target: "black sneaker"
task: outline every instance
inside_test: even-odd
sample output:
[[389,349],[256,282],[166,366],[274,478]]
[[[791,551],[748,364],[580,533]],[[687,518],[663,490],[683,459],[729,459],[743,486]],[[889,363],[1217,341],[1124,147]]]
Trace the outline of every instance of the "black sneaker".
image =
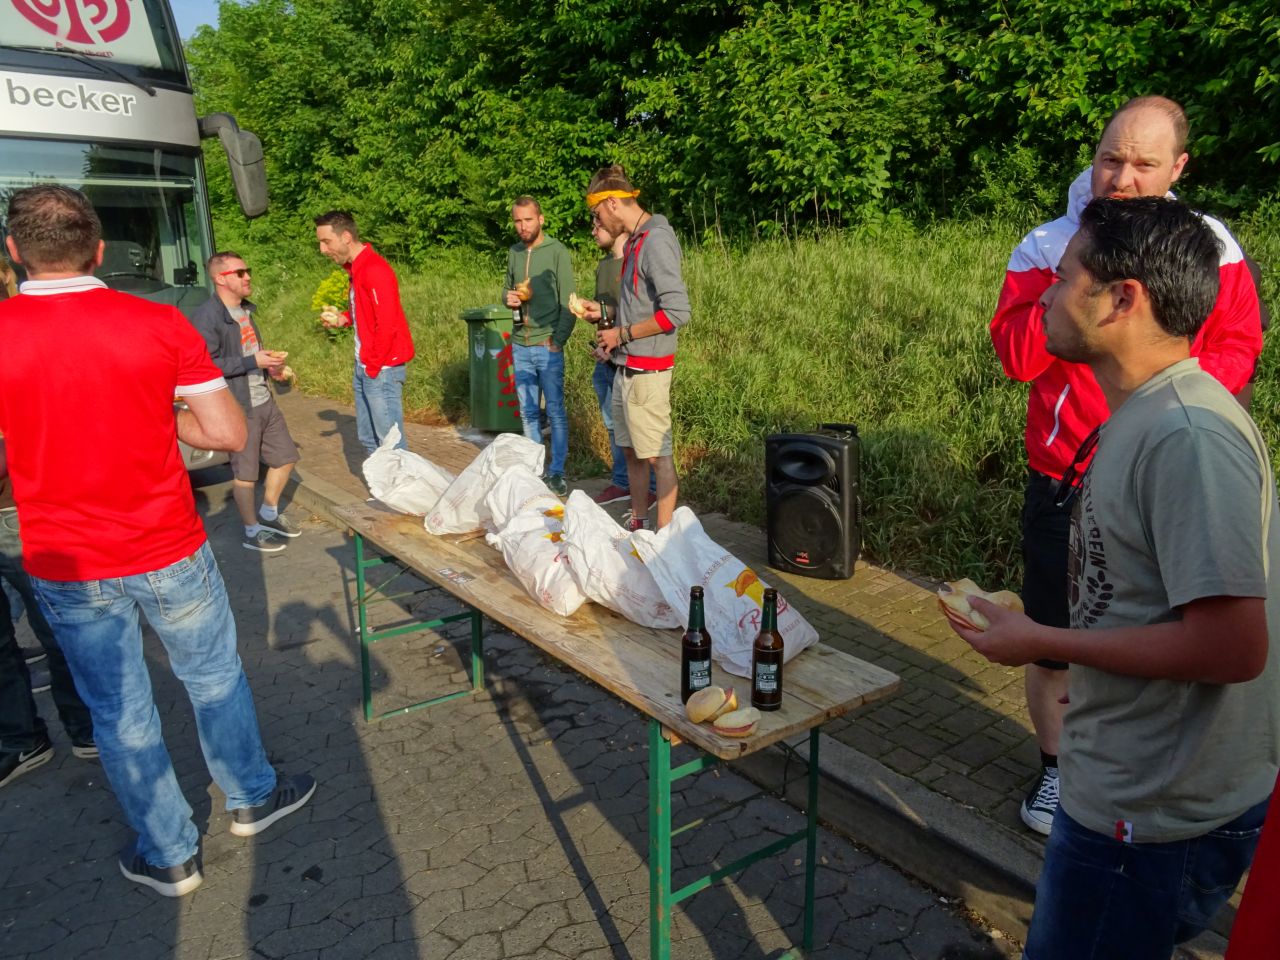
[[1025,825],[1034,831],[1046,836],[1050,835],[1054,816],[1059,805],[1059,772],[1057,767],[1042,767],[1040,773],[1023,803],[1020,810],[1021,818]]
[[46,738],[29,751],[24,752],[20,751],[0,753],[0,788],[13,780],[49,761],[55,755],[51,742]]
[[38,668],[29,671],[32,693],[41,693],[50,690],[51,686],[51,675],[48,669]]
[[279,778],[274,792],[262,806],[236,808],[230,811],[231,819],[230,832],[237,836],[252,836],[264,830],[280,819],[296,811],[309,801],[316,789],[316,780],[309,775],[304,774],[292,777]]
[[79,741],[72,740],[72,752],[75,757],[88,760],[96,760],[100,758],[99,750],[95,742],[91,739],[87,740]]
[[119,864],[122,874],[128,879],[151,888],[164,896],[177,898],[189,894],[202,884],[203,878],[197,856],[192,857],[182,864],[169,867],[157,867],[148,863],[132,846],[120,854]]
[[547,475],[545,478],[546,485],[551,492],[559,497],[565,497],[568,493],[568,485],[564,475]]
[[45,660],[47,655],[43,649],[38,647],[28,647],[20,646],[20,651],[26,664],[30,665]]
[[252,534],[246,534],[242,542],[242,546],[247,549],[265,553],[276,553],[284,551],[287,545],[279,539],[274,530],[260,529]]
[[290,538],[299,537],[302,532],[301,528],[292,520],[282,513],[272,520],[264,519],[259,515],[258,523],[260,527],[266,528],[278,535]]

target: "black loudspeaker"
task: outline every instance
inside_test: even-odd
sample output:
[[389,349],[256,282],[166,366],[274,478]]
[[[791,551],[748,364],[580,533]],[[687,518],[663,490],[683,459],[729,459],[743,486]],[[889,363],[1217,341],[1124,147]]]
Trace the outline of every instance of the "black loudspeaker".
[[769,565],[777,570],[825,579],[846,579],[852,576],[860,549],[862,516],[859,482],[859,441],[856,426],[849,424],[822,424],[816,432],[808,434],[774,434],[766,438],[766,504]]

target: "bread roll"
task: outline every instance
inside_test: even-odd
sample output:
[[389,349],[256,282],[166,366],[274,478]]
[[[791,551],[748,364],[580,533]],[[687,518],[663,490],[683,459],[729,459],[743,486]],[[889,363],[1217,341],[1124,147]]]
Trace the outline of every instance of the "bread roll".
[[691,695],[685,706],[687,715],[695,724],[714,719],[720,715],[736,709],[737,703],[733,687],[726,691],[721,687],[713,685],[702,689]]
[[945,583],[938,591],[939,602],[944,612],[963,625],[975,630],[984,631],[990,627],[990,622],[986,617],[971,606],[969,602],[969,597],[979,597],[1004,608],[1016,612],[1023,612],[1023,604],[1020,597],[1011,591],[1005,590],[988,593],[976,585],[971,579],[966,578],[959,581]]
[[713,729],[717,734],[728,737],[739,738],[748,737],[754,733],[761,718],[760,712],[754,707],[748,706],[721,715],[713,721]]

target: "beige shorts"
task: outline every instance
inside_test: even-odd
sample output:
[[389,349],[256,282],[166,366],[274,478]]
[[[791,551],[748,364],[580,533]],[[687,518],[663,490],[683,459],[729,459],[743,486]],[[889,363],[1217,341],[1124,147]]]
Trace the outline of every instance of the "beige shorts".
[[612,413],[615,442],[621,447],[630,447],[640,459],[672,456],[672,431],[670,397],[672,370],[628,374],[622,366],[616,369],[612,398]]

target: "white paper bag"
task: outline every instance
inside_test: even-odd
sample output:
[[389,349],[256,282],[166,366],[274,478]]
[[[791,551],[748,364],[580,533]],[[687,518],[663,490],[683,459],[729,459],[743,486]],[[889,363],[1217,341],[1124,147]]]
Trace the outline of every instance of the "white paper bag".
[[518,466],[508,469],[496,482],[486,498],[486,508],[497,528],[485,538],[492,546],[501,551],[508,567],[533,598],[543,606],[562,616],[571,616],[587,599],[578,586],[570,569],[571,564],[563,542],[564,503],[546,487],[541,479],[525,468]]
[[[763,590],[770,585],[707,535],[693,512],[686,507],[678,507],[670,523],[659,532],[634,531],[630,539],[667,600],[686,628],[689,590],[694,584],[703,586],[705,602],[705,625],[712,638],[713,657],[727,672],[744,677],[750,676],[753,643],[759,632],[763,602]],[[817,631],[778,593],[778,629],[784,640],[784,662],[819,640]]]
[[628,532],[617,523],[583,491],[575,490],[569,495],[564,522],[564,540],[571,563],[570,568],[581,591],[590,599],[641,625],[661,629],[672,629],[681,626],[681,619],[667,602],[653,576],[635,551]]
[[433,534],[466,533],[486,527],[491,519],[484,500],[500,476],[510,467],[521,465],[536,475],[542,471],[545,454],[544,447],[517,434],[501,434],[480,453],[457,477],[427,514],[424,526]]
[[402,449],[394,449],[401,437],[399,427],[393,424],[382,444],[363,463],[362,470],[370,491],[374,497],[391,508],[405,513],[424,515],[430,510],[453,481],[454,475],[418,454]]

